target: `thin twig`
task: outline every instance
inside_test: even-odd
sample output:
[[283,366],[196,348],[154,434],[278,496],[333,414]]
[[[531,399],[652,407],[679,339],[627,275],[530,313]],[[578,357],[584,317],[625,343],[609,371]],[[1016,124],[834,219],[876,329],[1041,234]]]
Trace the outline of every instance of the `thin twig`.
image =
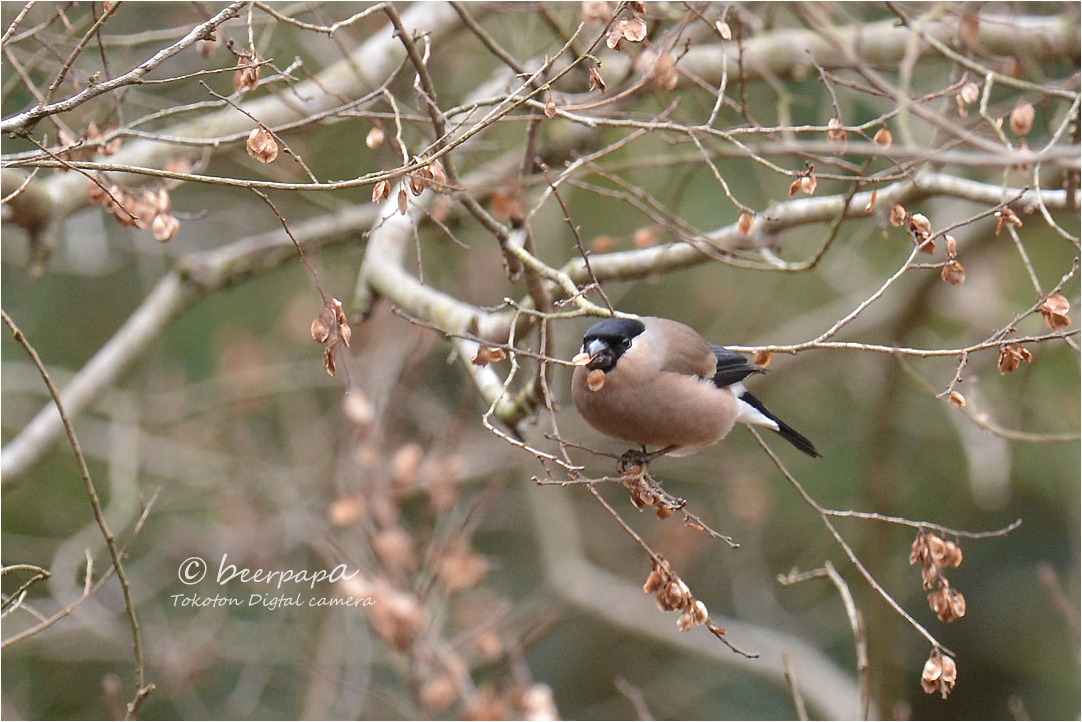
[[874,590],[905,620],[934,647],[953,657],[955,653],[943,645],[900,605],[861,562],[852,548],[845,540],[830,521],[830,515],[826,509],[817,503],[788,470],[780,459],[766,443],[754,427],[748,426],[749,431],[777,468],[805,502],[819,514],[824,525],[857,570]]
[[0,315],[13,334],[14,338],[25,350],[38,370],[52,397],[63,424],[76,459],[95,518],[111,557],[122,592],[131,629],[135,671],[135,695],[127,706],[127,718],[134,718],[148,695],[154,691],[154,685],[146,683],[142,644],[142,638],[129,581],[122,562],[123,555],[105,518],[99,497],[73,426],[67,416],[59,392],[35,349],[7,313],[0,308]]

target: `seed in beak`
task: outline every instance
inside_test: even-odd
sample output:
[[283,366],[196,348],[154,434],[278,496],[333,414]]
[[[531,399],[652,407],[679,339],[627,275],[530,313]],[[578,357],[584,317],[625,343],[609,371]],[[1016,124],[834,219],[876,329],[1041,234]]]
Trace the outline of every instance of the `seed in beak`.
[[571,361],[572,365],[577,366],[585,366],[589,364],[592,359],[591,355],[584,352],[582,352],[573,357]]

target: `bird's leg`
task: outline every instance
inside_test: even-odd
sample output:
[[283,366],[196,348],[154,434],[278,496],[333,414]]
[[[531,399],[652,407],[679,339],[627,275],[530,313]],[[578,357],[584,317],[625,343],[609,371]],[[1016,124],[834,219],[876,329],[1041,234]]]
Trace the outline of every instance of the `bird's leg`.
[[648,506],[653,508],[658,517],[663,519],[684,508],[687,502],[666,492],[661,485],[647,470],[647,466],[652,460],[677,448],[677,446],[669,446],[652,453],[647,452],[644,446],[641,451],[630,450],[620,457],[619,466],[622,484],[629,490],[633,505],[640,510]]
[[671,445],[653,452],[647,452],[645,445],[639,451],[635,450],[629,450],[622,455],[619,460],[619,468],[622,474],[637,466],[644,468],[655,459],[679,448],[677,445]]

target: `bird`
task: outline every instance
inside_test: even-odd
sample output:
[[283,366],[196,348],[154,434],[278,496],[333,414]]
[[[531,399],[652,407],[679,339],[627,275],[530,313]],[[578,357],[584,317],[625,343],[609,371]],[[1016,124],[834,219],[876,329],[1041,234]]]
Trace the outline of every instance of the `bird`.
[[[707,341],[694,329],[678,321],[655,317],[628,318],[612,317],[597,322],[586,331],[580,352],[573,358],[572,397],[578,412],[592,427],[603,434],[642,446],[642,452],[628,451],[643,464],[661,455],[685,456],[719,442],[739,423],[768,427],[805,454],[814,457],[822,456],[811,441],[780,419],[744,387],[743,381],[751,375],[765,373],[764,369],[748,362],[743,355]],[[646,447],[660,447],[647,456]]]

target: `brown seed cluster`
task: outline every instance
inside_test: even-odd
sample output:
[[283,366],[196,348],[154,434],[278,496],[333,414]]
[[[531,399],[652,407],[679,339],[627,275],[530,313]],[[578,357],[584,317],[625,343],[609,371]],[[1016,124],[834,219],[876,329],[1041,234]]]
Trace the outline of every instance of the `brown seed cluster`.
[[633,464],[624,468],[620,481],[629,490],[632,503],[639,511],[647,507],[652,508],[659,519],[665,519],[670,517],[677,511],[684,509],[687,504],[686,500],[672,495],[665,491],[657,481],[651,476],[638,464]]
[[[105,139],[111,131],[102,131],[95,122],[91,121],[87,127],[86,133],[80,137],[76,137],[65,128],[60,129],[58,137],[62,148],[55,153],[57,158],[65,160],[88,160],[98,156],[111,156],[118,152],[123,143],[123,138],[119,135],[107,141]],[[60,165],[57,172],[64,172],[69,169]]]
[[[416,705],[427,714],[466,719],[559,719],[551,690],[519,674],[481,683],[473,672],[481,665],[503,666],[522,644],[513,625],[502,621],[512,606],[483,584],[493,570],[490,560],[474,548],[471,536],[473,527],[450,513],[459,503],[470,466],[464,454],[442,450],[430,450],[412,441],[388,445],[385,432],[374,432],[379,412],[360,389],[353,389],[343,403],[343,414],[358,434],[355,461],[363,486],[340,496],[327,508],[327,517],[341,535],[352,533],[368,541],[371,560],[361,572],[341,582],[340,594],[369,600],[362,613],[374,636],[404,659],[414,680]],[[470,508],[476,501],[462,500],[462,508]]]
[[997,367],[1001,375],[1013,372],[1020,366],[1022,362],[1028,363],[1032,363],[1033,357],[1032,353],[1023,346],[1016,344],[1001,346],[998,357]]
[[640,1],[632,1],[627,4],[625,11],[625,16],[612,25],[606,38],[606,44],[611,49],[619,49],[623,41],[634,43],[641,43],[647,36],[647,26],[645,12],[645,4]]
[[[933,256],[937,251],[936,235],[929,219],[921,213],[911,213],[902,205],[896,204],[890,209],[889,220],[892,226],[899,227],[906,226],[919,252]],[[952,285],[963,285],[966,279],[965,268],[958,259],[958,243],[956,238],[948,233],[943,236],[946,249],[946,259],[940,267],[942,281]]]
[[[403,187],[399,189],[397,196],[398,211],[404,216],[408,211],[409,195],[406,189],[414,196],[418,196],[430,187],[437,192],[446,192],[450,187],[445,169],[441,161],[436,159],[406,175]],[[391,181],[387,179],[383,179],[374,183],[371,197],[373,203],[380,203],[390,197],[392,188]]]
[[157,240],[163,242],[171,240],[179,230],[180,224],[172,212],[170,195],[164,187],[151,190],[145,190],[138,194],[115,183],[107,185],[103,177],[99,176],[90,181],[88,189],[89,204],[105,208],[106,212],[111,213],[122,226],[143,229],[150,229]]
[[1009,226],[1016,227],[1022,227],[1023,223],[1011,208],[1007,207],[995,212],[994,216],[997,220],[997,225],[995,235],[1000,235],[1005,227]]
[[790,186],[788,196],[793,197],[799,191],[809,195],[813,195],[817,187],[817,179],[812,165],[808,164],[804,170],[797,173],[796,178]]
[[237,59],[237,66],[233,84],[235,92],[244,93],[257,87],[259,80],[262,59],[255,50],[236,51],[231,42],[226,45],[233,51]]
[[933,649],[922,670],[921,681],[922,689],[929,694],[939,693],[943,699],[946,699],[954,687],[957,677],[957,666],[955,660],[937,649]]
[[686,632],[696,626],[708,623],[709,615],[706,606],[694,597],[685,582],[672,572],[667,560],[660,558],[655,560],[653,568],[643,587],[644,593],[654,594],[659,609],[663,611],[681,611],[677,624],[679,629]]
[[928,599],[930,607],[940,620],[946,623],[952,622],[964,616],[966,611],[966,601],[961,592],[951,586],[944,573],[944,568],[961,566],[963,556],[960,546],[955,542],[943,539],[933,533],[921,530],[911,546],[910,564],[920,564],[922,569],[922,585],[925,590],[929,590]]
[[352,333],[341,302],[336,299],[327,297],[323,307],[315,320],[311,322],[310,332],[314,341],[325,345],[324,364],[326,372],[333,377],[336,373],[335,354],[338,350],[349,347]]

